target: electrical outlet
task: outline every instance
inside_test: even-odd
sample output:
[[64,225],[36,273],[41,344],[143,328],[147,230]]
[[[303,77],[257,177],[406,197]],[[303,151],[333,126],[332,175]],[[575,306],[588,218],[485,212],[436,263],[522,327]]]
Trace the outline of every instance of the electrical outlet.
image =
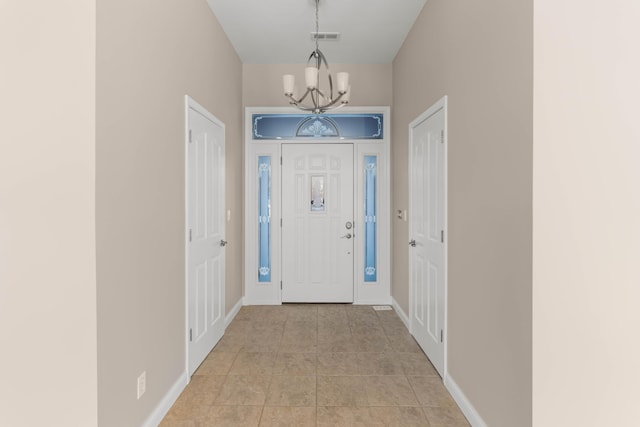
[[137,399],[140,399],[143,394],[145,393],[146,389],[146,371],[143,371],[139,376],[137,379]]

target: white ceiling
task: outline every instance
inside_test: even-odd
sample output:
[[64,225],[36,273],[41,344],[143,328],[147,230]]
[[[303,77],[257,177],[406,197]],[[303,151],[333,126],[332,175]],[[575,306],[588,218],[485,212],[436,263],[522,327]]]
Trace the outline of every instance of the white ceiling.
[[[315,0],[207,0],[210,6],[240,57],[243,63],[304,63],[315,46],[309,35],[315,31]],[[426,0],[320,0],[319,13],[319,32],[341,32],[340,41],[320,41],[320,48],[331,63],[391,63],[423,6]]]

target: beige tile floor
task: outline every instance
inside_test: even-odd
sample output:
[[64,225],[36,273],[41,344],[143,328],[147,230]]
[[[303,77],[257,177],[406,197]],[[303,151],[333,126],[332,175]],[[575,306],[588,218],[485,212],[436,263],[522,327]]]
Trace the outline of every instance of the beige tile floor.
[[444,387],[440,378],[394,311],[376,311],[370,306],[306,304],[296,305],[243,307],[226,331],[225,335],[195,373],[189,384],[160,425],[164,427],[240,426],[413,426],[450,427],[470,426]]

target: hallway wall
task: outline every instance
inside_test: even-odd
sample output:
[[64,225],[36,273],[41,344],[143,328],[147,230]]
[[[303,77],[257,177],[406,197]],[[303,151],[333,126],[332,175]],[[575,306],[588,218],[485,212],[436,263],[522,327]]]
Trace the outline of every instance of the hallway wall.
[[[408,209],[408,124],[445,94],[449,96],[448,244],[449,252],[448,372],[485,422],[492,427],[531,426],[531,367],[532,205],[532,145],[533,3],[502,0],[471,2],[456,0],[428,0],[393,63],[392,157],[393,161],[393,209]],[[393,296],[408,314],[408,249],[408,222],[393,219]]]
[[640,270],[637,265],[640,252],[640,126],[638,118],[638,100],[640,96],[640,58],[638,54],[640,3],[636,0],[611,0],[604,5],[599,2],[535,0],[534,178],[533,303],[533,413],[535,426],[637,426],[640,376],[640,309]]
[[43,426],[73,426],[96,427],[97,419],[96,315],[95,186],[95,0],[26,1],[20,0],[3,0],[0,4],[0,335],[0,426],[22,427]]
[[[184,95],[188,94],[226,124],[227,208],[233,212],[227,226],[226,306],[228,311],[241,299],[241,182],[242,67],[239,59],[205,1],[176,2],[168,0],[155,1],[99,0],[97,7],[97,168],[96,189],[98,352],[98,410],[100,426],[140,426],[185,370],[185,238]],[[146,370],[147,392],[140,400],[136,400],[136,378]]]

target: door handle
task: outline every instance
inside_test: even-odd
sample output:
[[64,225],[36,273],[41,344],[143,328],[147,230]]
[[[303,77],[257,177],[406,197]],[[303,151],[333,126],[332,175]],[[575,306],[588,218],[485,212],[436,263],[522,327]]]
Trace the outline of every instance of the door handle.
[[409,243],[410,246],[412,247],[416,247],[416,243],[415,239],[412,239]]
[[219,245],[222,247],[226,246],[228,242],[225,240],[220,240]]
[[346,235],[340,237],[343,238],[350,239],[352,238],[352,234],[351,233],[347,233]]

